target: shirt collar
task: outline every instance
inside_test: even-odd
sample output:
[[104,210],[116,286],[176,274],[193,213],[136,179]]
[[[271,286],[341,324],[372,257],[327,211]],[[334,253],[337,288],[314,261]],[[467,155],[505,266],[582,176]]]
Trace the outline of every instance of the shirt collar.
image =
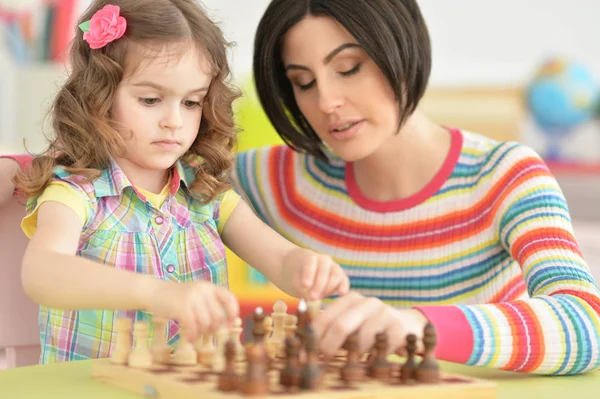
[[[111,158],[107,167],[102,172],[99,178],[94,181],[93,183],[97,197],[114,196],[121,195],[126,188],[131,187],[142,200],[146,200],[145,196],[136,189],[115,160]],[[179,160],[178,160],[172,169],[173,173],[170,183],[169,193],[174,196],[181,187],[181,182],[187,188],[193,180],[193,172],[187,171]]]

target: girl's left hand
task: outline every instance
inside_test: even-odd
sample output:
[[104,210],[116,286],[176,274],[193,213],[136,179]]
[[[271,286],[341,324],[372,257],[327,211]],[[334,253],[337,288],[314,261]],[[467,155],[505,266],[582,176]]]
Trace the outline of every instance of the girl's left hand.
[[337,293],[338,295],[343,296],[349,291],[350,284],[349,279],[344,270],[327,255],[318,254],[310,250],[298,248],[289,253],[285,260],[284,272],[290,272],[289,276],[292,280],[292,288],[299,296],[309,301],[321,299]]

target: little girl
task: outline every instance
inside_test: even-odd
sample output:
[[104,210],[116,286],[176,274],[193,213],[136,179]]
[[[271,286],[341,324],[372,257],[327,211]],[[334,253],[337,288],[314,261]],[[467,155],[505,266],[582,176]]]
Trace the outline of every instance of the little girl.
[[55,136],[47,151],[16,177],[17,187],[29,197],[23,229],[31,239],[22,264],[22,281],[27,294],[41,305],[39,319],[43,363],[110,356],[115,318],[126,315],[136,320],[148,320],[152,314],[172,320],[167,334],[171,343],[179,338],[179,326],[186,339],[193,340],[201,333],[211,331],[239,315],[236,299],[227,289],[226,245],[288,294],[314,299],[347,292],[350,283],[341,268],[328,257],[297,247],[263,224],[226,183],[235,142],[232,103],[238,94],[225,83],[229,73],[224,39],[219,29],[205,15],[195,0],[96,0],[80,20],[71,52],[71,73],[54,101],[52,112]]

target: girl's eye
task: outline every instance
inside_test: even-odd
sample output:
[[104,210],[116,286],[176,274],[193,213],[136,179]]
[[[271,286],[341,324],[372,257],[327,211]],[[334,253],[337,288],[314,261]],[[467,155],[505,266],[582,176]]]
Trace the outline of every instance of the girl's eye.
[[140,101],[141,102],[145,105],[152,106],[150,105],[155,105],[160,100],[157,98],[141,98]]
[[187,108],[193,108],[201,105],[201,103],[197,101],[185,101],[184,104]]
[[356,66],[351,69],[346,71],[340,72],[341,75],[345,76],[349,76],[359,72],[361,65],[361,63],[358,63]]

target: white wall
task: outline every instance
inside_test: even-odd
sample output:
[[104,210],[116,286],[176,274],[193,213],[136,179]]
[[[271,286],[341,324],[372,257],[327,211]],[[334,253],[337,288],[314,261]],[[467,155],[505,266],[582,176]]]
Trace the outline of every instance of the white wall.
[[[419,0],[420,5],[430,30],[433,48],[433,68],[431,80],[433,85],[486,85],[519,84],[527,80],[536,66],[551,54],[557,54],[578,60],[586,65],[600,78],[600,1],[596,0]],[[269,0],[204,0],[203,2],[215,18],[222,22],[227,36],[239,43],[234,54],[233,64],[236,75],[243,74],[250,69],[254,33],[261,15]]]
[[559,54],[578,60],[588,66],[593,73],[600,78],[600,2],[596,0],[419,0],[432,36],[434,59],[432,84],[506,84],[520,83],[528,79],[533,69],[549,54]]

